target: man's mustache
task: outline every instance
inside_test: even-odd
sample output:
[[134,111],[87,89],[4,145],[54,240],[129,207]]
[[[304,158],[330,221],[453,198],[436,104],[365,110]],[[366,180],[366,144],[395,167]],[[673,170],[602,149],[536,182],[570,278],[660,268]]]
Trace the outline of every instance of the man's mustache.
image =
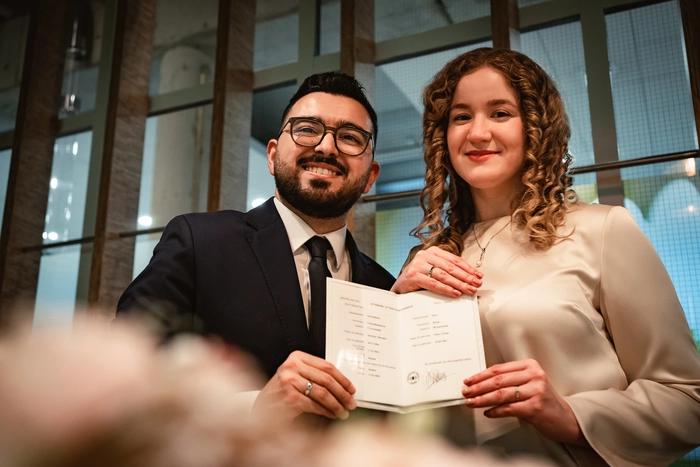
[[339,162],[337,158],[314,154],[315,155],[304,156],[300,157],[297,161],[297,165],[302,166],[300,165],[311,163],[320,163],[332,166],[334,167],[343,174],[347,174],[347,169],[344,165]]

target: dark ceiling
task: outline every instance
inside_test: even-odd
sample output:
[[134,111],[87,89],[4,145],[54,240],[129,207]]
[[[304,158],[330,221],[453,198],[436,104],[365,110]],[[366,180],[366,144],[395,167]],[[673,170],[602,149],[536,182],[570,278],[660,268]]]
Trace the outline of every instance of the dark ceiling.
[[37,3],[33,0],[0,0],[0,22],[2,22],[21,15],[28,14],[33,4]]

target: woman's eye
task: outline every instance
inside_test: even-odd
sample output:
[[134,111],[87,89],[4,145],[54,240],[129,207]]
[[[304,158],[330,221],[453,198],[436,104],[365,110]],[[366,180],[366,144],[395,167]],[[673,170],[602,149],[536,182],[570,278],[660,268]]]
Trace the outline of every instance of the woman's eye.
[[466,114],[457,114],[452,117],[452,121],[467,121],[471,119],[471,116],[470,116]]
[[510,116],[510,114],[508,112],[504,111],[497,111],[492,115],[496,118],[505,118]]

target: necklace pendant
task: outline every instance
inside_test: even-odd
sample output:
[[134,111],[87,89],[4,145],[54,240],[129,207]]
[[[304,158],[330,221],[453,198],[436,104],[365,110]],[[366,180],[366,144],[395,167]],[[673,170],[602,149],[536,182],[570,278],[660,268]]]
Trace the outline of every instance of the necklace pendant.
[[482,261],[480,260],[479,259],[476,263],[476,267],[478,268],[482,265]]

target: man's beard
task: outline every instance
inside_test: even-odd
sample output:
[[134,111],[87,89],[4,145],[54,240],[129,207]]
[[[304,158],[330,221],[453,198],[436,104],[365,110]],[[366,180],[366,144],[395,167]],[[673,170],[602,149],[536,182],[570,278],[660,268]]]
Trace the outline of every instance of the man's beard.
[[328,190],[331,184],[328,180],[320,179],[312,179],[310,183],[311,187],[303,190],[299,171],[297,169],[301,164],[311,162],[321,162],[336,167],[342,174],[347,174],[347,168],[341,165],[336,158],[320,156],[315,154],[313,155],[299,158],[296,162],[296,166],[292,166],[283,161],[279,154],[274,158],[275,181],[277,189],[281,197],[289,203],[293,208],[310,217],[320,219],[329,219],[343,216],[350,210],[360,197],[369,179],[371,168],[361,177],[354,181],[348,182],[338,190],[334,192]]

